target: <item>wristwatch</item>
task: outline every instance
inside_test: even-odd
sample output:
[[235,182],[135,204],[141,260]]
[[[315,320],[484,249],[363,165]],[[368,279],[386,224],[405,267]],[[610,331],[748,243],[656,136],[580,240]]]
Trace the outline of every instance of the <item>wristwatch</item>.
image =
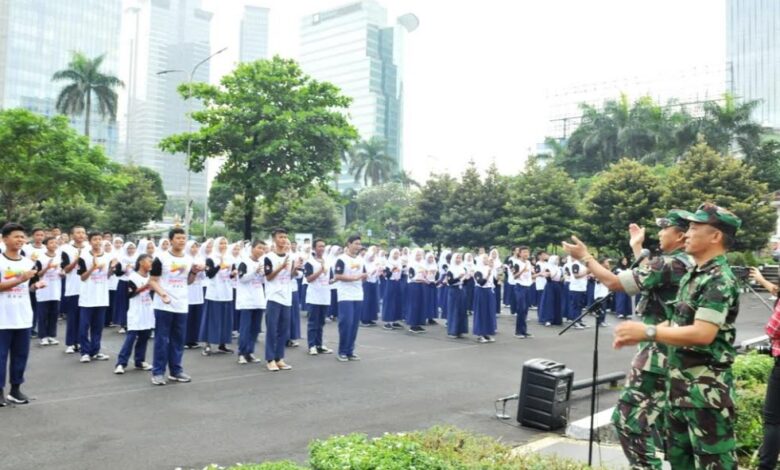
[[656,326],[650,325],[645,327],[645,334],[649,341],[655,341],[657,330]]

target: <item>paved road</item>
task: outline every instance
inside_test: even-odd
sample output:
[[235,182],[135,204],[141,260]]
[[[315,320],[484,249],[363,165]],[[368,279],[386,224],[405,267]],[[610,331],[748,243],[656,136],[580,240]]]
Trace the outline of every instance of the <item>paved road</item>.
[[[0,469],[60,468],[67,469],[144,469],[201,468],[210,463],[226,464],[288,458],[305,463],[308,441],[339,433],[363,432],[373,436],[388,432],[422,429],[438,424],[450,424],[497,437],[509,443],[522,443],[539,435],[537,431],[511,426],[515,421],[501,422],[494,417],[494,399],[518,392],[523,361],[538,356],[563,362],[575,371],[575,379],[590,377],[593,329],[574,331],[563,337],[556,336],[557,329],[532,325],[537,338],[522,340],[511,337],[514,316],[500,316],[498,342],[481,346],[472,340],[448,340],[443,327],[433,327],[428,334],[418,336],[399,331],[389,332],[376,328],[360,328],[357,349],[363,362],[340,363],[332,356],[308,357],[303,347],[288,351],[288,362],[294,366],[294,371],[269,373],[260,365],[239,366],[233,356],[202,357],[199,351],[186,351],[185,368],[193,377],[193,383],[152,387],[147,373],[130,370],[123,376],[112,375],[113,361],[124,337],[108,329],[104,336],[104,351],[112,356],[112,361],[81,364],[74,355],[63,355],[63,347],[32,348],[25,391],[36,399],[28,406],[0,409],[2,433],[0,440]],[[738,341],[759,335],[768,312],[750,295],[745,298],[738,324]],[[608,334],[603,336],[600,349],[602,373],[626,369],[632,350],[612,351]],[[575,392],[570,418],[579,419],[587,414],[589,403],[587,392]],[[604,390],[600,396],[600,410],[613,405],[617,392]],[[333,348],[337,339],[336,324],[326,324],[326,342]]]

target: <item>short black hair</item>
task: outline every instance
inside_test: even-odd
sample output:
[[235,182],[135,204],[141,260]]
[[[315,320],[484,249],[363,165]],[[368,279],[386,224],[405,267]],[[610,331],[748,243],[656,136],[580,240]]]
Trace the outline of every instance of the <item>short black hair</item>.
[[172,241],[176,234],[182,234],[186,235],[186,231],[183,228],[179,227],[175,227],[170,230],[168,235],[168,239]]
[[265,241],[258,239],[257,239],[252,242],[251,247],[254,248],[259,245],[266,246],[266,245]]
[[537,256],[541,255],[542,254],[547,254],[547,251],[543,249],[539,249],[537,252]]
[[528,246],[524,245],[520,245],[518,248],[521,252],[525,250],[529,250],[530,252],[530,248]]
[[84,226],[80,225],[73,225],[70,231],[71,235],[72,234],[78,229],[80,228],[81,229],[86,230]]
[[315,239],[312,245],[314,247],[316,247],[317,243],[321,242],[325,245],[326,243],[324,239],[318,238],[316,239]]
[[56,239],[57,238],[49,236],[51,237],[47,237],[42,241],[43,245],[49,244],[48,243],[49,241],[56,240]]
[[36,227],[32,229],[31,234],[34,234],[38,232],[45,232],[44,229],[43,229],[39,227]]
[[274,238],[275,238],[276,235],[281,234],[288,234],[288,232],[285,228],[277,227],[278,228],[274,228],[271,232],[271,237]]
[[135,269],[137,272],[140,268],[140,263],[145,259],[149,259],[153,258],[148,254],[144,253],[140,255],[137,257],[135,265]]
[[18,223],[9,222],[2,226],[2,237],[4,238],[10,235],[12,232],[19,231],[25,232],[24,226]]
[[102,235],[112,235],[114,234],[110,231],[104,231],[103,230]]
[[90,241],[95,237],[100,237],[102,240],[102,235],[100,232],[96,231],[92,231],[87,234],[87,240]]
[[355,234],[348,237],[347,242],[347,244],[351,244],[358,240],[361,240],[361,236],[359,234]]

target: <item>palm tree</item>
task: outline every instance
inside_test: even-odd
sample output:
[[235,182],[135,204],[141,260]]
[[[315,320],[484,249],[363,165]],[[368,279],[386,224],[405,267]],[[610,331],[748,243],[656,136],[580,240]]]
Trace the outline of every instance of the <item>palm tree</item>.
[[728,93],[724,95],[723,105],[713,101],[704,104],[704,116],[702,124],[702,130],[706,137],[709,145],[715,148],[722,153],[728,153],[736,143],[744,154],[749,154],[759,145],[762,129],[761,125],[754,121],[751,116],[753,111],[758,105],[759,101],[749,101],[738,103],[734,96]]
[[70,81],[60,92],[56,102],[56,108],[58,112],[68,115],[80,115],[85,112],[85,136],[89,137],[90,121],[93,93],[98,102],[100,115],[104,118],[108,117],[112,121],[116,119],[117,105],[117,94],[113,88],[124,86],[123,82],[113,75],[103,74],[99,69],[103,62],[105,54],[92,59],[79,52],[74,52],[72,59],[67,68],[57,72],[52,76],[53,81]]
[[391,176],[390,181],[395,183],[399,183],[404,189],[409,189],[412,187],[420,188],[421,186],[419,182],[412,178],[410,172],[406,171],[401,171],[397,171]]
[[363,178],[364,184],[368,185],[370,179],[371,185],[377,185],[382,183],[388,181],[396,169],[397,164],[395,160],[387,154],[385,141],[377,137],[373,137],[369,140],[360,142],[351,149],[349,159],[350,167],[350,171],[354,176],[356,182]]

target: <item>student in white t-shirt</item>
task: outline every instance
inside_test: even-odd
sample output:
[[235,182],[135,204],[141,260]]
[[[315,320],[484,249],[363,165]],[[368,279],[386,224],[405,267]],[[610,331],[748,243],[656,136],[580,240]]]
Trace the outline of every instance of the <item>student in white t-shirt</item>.
[[117,363],[114,372],[116,374],[123,374],[128,365],[130,355],[135,349],[134,360],[135,368],[146,371],[151,370],[152,366],[145,361],[146,357],[147,344],[155,324],[154,310],[152,304],[150,278],[149,273],[152,266],[152,258],[146,254],[142,254],[137,258],[133,272],[129,275],[127,284],[129,303],[127,314],[127,335],[117,359]]
[[514,279],[513,292],[513,301],[516,313],[515,337],[523,339],[534,337],[528,330],[527,321],[528,311],[532,302],[532,293],[531,289],[534,289],[532,276],[533,266],[529,261],[530,253],[530,248],[527,246],[519,246],[516,251],[517,257],[513,260],[512,269],[508,276]]
[[57,322],[60,306],[61,294],[62,290],[61,285],[63,275],[61,265],[61,254],[57,248],[57,240],[51,236],[44,240],[45,250],[37,255],[36,269],[39,273],[38,278],[44,282],[45,286],[36,291],[37,299],[36,305],[40,345],[44,346],[60,344],[56,339],[57,333]]
[[89,249],[86,239],[86,229],[82,226],[74,226],[71,230],[71,243],[66,243],[61,246],[62,266],[65,277],[65,288],[61,308],[66,316],[66,334],[65,338],[66,354],[73,354],[79,350],[79,332],[80,318],[79,299],[81,279],[78,273],[78,263],[81,256],[86,254]]
[[252,243],[250,253],[240,259],[237,265],[236,309],[239,316],[239,327],[238,364],[256,363],[262,361],[254,356],[255,346],[260,329],[263,313],[267,306],[264,289],[265,274],[263,257],[266,249],[266,243],[260,240],[256,240]]
[[354,351],[363,302],[363,288],[362,283],[367,277],[364,265],[364,261],[358,254],[363,246],[359,234],[348,237],[345,253],[338,258],[335,264],[334,273],[338,293],[339,315],[338,319],[339,341],[339,348],[337,358],[340,362],[353,361],[359,361],[360,358]]
[[308,286],[306,290],[306,300],[308,316],[307,337],[310,355],[331,354],[332,350],[324,346],[323,331],[325,321],[331,301],[331,291],[329,269],[324,258],[325,248],[325,241],[317,238],[313,243],[314,253],[306,262],[304,266],[304,273]]
[[[33,242],[24,246],[22,254],[30,259],[35,264],[41,255],[46,249],[43,243],[44,238],[46,237],[45,232],[42,228],[35,227],[31,233],[32,241]],[[38,319],[37,296],[37,292],[33,290],[30,292],[30,296],[33,312],[33,326],[31,334],[33,338],[38,337]],[[36,282],[37,278],[32,281]]]
[[302,268],[302,261],[299,257],[295,262],[290,253],[290,245],[286,229],[279,228],[272,230],[273,250],[264,257],[264,270],[266,277],[266,296],[267,300],[266,317],[266,334],[265,355],[268,371],[290,370],[292,367],[284,361],[286,343],[289,338],[292,301],[292,283],[296,282],[294,278],[296,272]]
[[[0,257],[0,351],[0,407],[6,406],[9,401],[16,404],[27,404],[29,399],[21,392],[30,346],[30,338],[33,316],[29,292],[29,282],[37,273],[31,260],[20,255],[25,239],[24,227],[14,223],[9,223],[2,227],[2,238],[5,245],[4,251]],[[6,381],[6,371],[8,367],[11,389],[7,399],[3,391]],[[39,288],[45,285],[40,281],[35,287]]]
[[79,333],[79,343],[81,347],[81,357],[80,362],[87,363],[92,360],[105,361],[109,359],[108,355],[100,352],[102,335],[105,319],[106,311],[109,305],[109,276],[114,267],[115,262],[110,255],[102,250],[103,241],[102,234],[98,232],[89,232],[88,241],[91,247],[88,253],[83,253],[78,261],[78,274],[81,280],[78,303],[80,312]]

